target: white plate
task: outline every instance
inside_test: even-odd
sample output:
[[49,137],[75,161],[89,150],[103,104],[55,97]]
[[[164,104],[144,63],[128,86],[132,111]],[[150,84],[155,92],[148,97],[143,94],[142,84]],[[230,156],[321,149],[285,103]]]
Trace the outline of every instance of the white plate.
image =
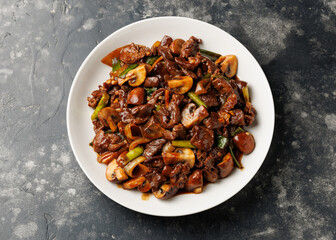
[[[147,214],[161,216],[179,216],[191,214],[203,211],[222,203],[237,193],[249,182],[259,169],[265,158],[271,142],[274,126],[274,106],[271,91],[267,80],[260,66],[252,55],[240,42],[224,31],[214,26],[204,22],[192,19],[179,17],[159,17],[136,22],[120,29],[109,36],[94,49],[85,60],[78,71],[73,82],[70,92],[67,109],[67,123],[69,139],[76,158],[83,171],[94,185],[107,196],[116,202],[130,209]],[[157,40],[161,40],[164,35],[168,35],[174,38],[188,39],[191,35],[203,40],[202,48],[223,54],[235,54],[238,58],[238,77],[247,82],[252,96],[252,103],[257,111],[256,123],[250,130],[255,137],[256,147],[252,154],[243,157],[244,170],[235,169],[229,177],[207,185],[201,194],[185,194],[176,196],[169,200],[158,200],[153,195],[147,200],[142,200],[140,191],[127,191],[120,188],[115,184],[108,182],[105,178],[105,171],[106,165],[97,163],[96,156],[89,144],[94,136],[91,120],[92,109],[88,107],[86,97],[109,77],[110,68],[99,61],[112,50],[132,42],[144,45],[150,46]]]

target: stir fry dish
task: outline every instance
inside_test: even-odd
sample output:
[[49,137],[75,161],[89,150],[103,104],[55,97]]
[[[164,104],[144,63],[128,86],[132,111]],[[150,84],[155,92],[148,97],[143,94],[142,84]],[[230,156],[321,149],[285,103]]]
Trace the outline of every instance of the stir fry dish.
[[205,185],[226,177],[236,168],[243,168],[241,161],[242,155],[251,153],[255,146],[254,137],[244,128],[254,121],[256,111],[252,105],[247,84],[236,76],[239,61],[235,55],[222,55],[199,48],[202,40],[192,36],[188,40],[174,39],[165,35],[161,41],[156,41],[150,48],[145,46],[132,43],[113,51],[101,60],[112,68],[108,79],[87,99],[89,107],[94,109],[91,119],[95,136],[90,144],[98,155],[97,161],[106,165],[106,177],[108,181],[121,184],[124,189],[135,189],[144,193],[152,192],[157,199],[167,199],[179,193],[201,193]]

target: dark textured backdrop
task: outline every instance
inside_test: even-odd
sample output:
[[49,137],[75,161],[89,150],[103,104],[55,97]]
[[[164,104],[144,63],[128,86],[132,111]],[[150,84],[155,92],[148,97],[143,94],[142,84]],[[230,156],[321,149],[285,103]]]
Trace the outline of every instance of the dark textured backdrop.
[[[0,239],[146,239],[155,237],[165,239],[336,239],[336,196],[335,192],[336,178],[336,109],[335,105],[336,91],[336,0],[284,1],[234,0],[226,2],[216,0],[210,1],[161,1],[50,0],[2,0],[0,10],[0,87],[0,133]],[[176,218],[166,218],[152,217],[131,211],[115,203],[100,193],[88,180],[75,160],[68,140],[65,117],[68,95],[73,78],[84,59],[95,46],[112,32],[134,21],[162,15],[173,15],[191,17],[211,23],[225,30],[244,44],[258,60],[266,74],[272,89],[276,108],[276,124],[272,146],[262,167],[250,183],[234,197],[217,207],[199,214]]]

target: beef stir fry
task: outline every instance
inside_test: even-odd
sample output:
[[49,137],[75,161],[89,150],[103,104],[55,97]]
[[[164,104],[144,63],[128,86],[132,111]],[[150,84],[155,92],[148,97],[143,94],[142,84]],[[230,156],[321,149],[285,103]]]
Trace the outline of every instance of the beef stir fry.
[[108,181],[122,184],[124,189],[136,189],[142,192],[152,192],[158,199],[168,199],[180,191],[187,192],[200,193],[207,182],[212,183],[229,175],[235,167],[242,168],[241,156],[252,152],[255,145],[254,137],[243,127],[251,125],[254,120],[256,112],[251,103],[247,83],[237,77],[238,60],[234,54],[224,56],[199,48],[202,40],[192,36],[186,41],[165,36],[161,41],[156,41],[151,48],[133,43],[114,50],[101,60],[112,68],[109,78],[88,98],[88,104],[94,111],[91,118],[95,135],[91,145],[98,156],[98,162],[106,164],[106,177]]

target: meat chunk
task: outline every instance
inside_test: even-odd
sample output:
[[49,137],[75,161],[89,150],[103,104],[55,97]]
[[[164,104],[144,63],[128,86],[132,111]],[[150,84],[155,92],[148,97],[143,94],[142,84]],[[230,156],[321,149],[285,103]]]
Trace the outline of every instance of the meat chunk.
[[198,188],[202,188],[203,186],[203,175],[201,170],[200,169],[196,169],[188,178],[188,180],[185,186],[186,191],[191,192]]
[[156,170],[154,170],[154,171],[145,175],[145,177],[150,184],[151,187],[153,191],[156,191],[160,187],[162,183],[166,181],[166,177],[162,176],[164,175],[160,173]]
[[186,130],[183,126],[183,125],[179,123],[173,127],[172,131],[166,130],[164,130],[163,135],[164,138],[171,141],[177,139],[184,139],[186,135]]
[[206,128],[205,127],[196,125],[192,129],[192,137],[190,140],[191,143],[199,149],[205,151],[210,151],[212,146],[214,143],[214,133],[213,131]]
[[152,76],[154,77],[147,77],[145,81],[144,82],[144,87],[156,87],[158,86],[160,82],[158,77],[156,76]]
[[256,113],[256,111],[252,104],[249,102],[247,102],[245,108],[244,107],[245,118],[245,122],[247,126],[251,125],[253,123]]
[[165,35],[162,39],[161,42],[161,46],[169,46],[173,41],[173,39],[169,36]]
[[233,89],[229,82],[222,78],[216,78],[216,79],[212,81],[212,86],[221,94],[225,94],[230,93],[234,90]]
[[141,59],[146,56],[149,56],[151,53],[150,49],[146,47],[141,45],[137,45],[133,43],[121,49],[120,54],[120,60],[127,64],[135,63]]
[[216,94],[215,96],[212,92],[208,92],[210,93],[200,95],[199,98],[209,107],[215,107],[219,106],[219,103],[217,99]]
[[193,36],[187,40],[187,41],[182,44],[180,56],[183,57],[187,58],[191,56],[195,56],[196,54],[199,50],[199,43],[203,42],[201,40],[196,38]]
[[150,158],[159,153],[161,150],[163,146],[166,142],[166,140],[164,139],[157,139],[147,144],[143,154],[146,158]]
[[203,168],[204,177],[205,177],[207,181],[211,182],[215,182],[217,181],[219,176],[218,175],[218,170],[215,165],[216,158],[212,156],[209,156],[205,159],[204,164],[204,170]]
[[96,90],[91,93],[92,97],[88,97],[87,99],[88,103],[88,106],[94,109],[95,109],[99,101],[103,94],[103,92],[99,90]]
[[203,120],[203,122],[206,128],[211,129],[218,129],[222,127],[223,125],[224,124],[219,121],[219,114],[215,112],[211,112],[210,117],[207,118]]
[[188,60],[188,62],[185,58],[181,57],[175,57],[175,62],[182,68],[184,68],[190,70],[194,71],[193,70],[200,64],[201,60],[195,57],[189,57]]
[[235,109],[232,111],[234,115],[231,116],[230,121],[230,122],[232,125],[243,126],[245,125],[245,116],[242,110],[240,109]]
[[181,119],[181,112],[179,106],[183,100],[183,95],[179,95],[173,94],[172,98],[168,106],[168,108],[162,107],[157,113],[161,124],[164,128],[169,129],[173,128]]
[[98,131],[93,140],[93,148],[95,152],[100,153],[106,152],[108,149],[110,142],[108,138],[107,139],[103,130],[99,130],[101,131]]

